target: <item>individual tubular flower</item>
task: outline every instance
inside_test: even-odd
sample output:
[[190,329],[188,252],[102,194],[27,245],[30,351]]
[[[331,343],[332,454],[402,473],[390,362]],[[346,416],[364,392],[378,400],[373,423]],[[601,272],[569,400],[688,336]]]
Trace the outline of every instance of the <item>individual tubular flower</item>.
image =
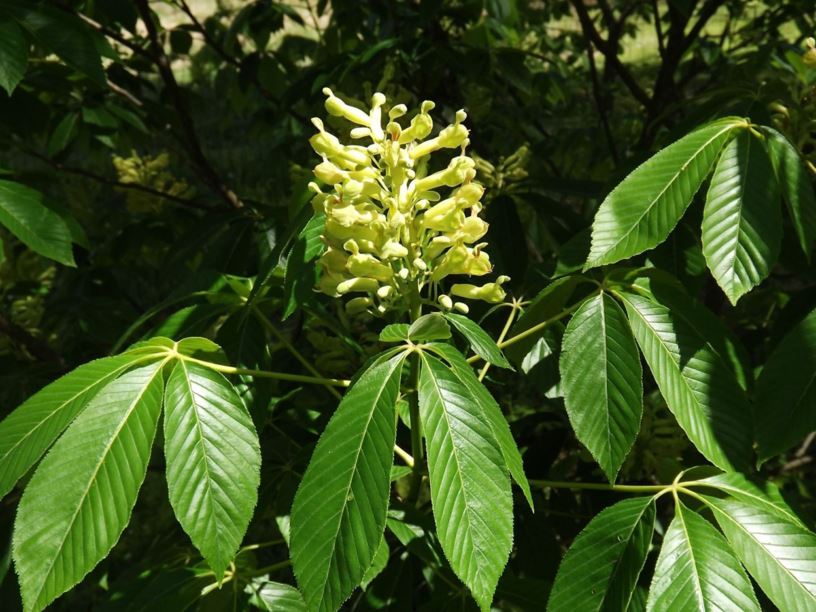
[[[469,142],[465,111],[457,111],[454,122],[430,138],[434,125],[430,114],[435,104],[426,100],[406,125],[407,106],[400,104],[386,110],[386,97],[375,93],[368,111],[345,102],[325,87],[327,112],[354,124],[349,133],[358,144],[346,144],[328,131],[320,119],[312,119],[318,131],[309,142],[322,159],[313,170],[319,183],[311,183],[313,210],[326,216],[322,239],[326,247],[320,259],[321,276],[316,289],[333,297],[349,296],[344,309],[351,315],[365,312],[379,316],[389,312],[404,313],[420,303],[446,311],[468,312],[468,305],[450,296],[494,302],[505,297],[501,285],[507,277],[479,286],[454,282],[447,291],[445,286],[461,277],[485,276],[493,270],[484,243],[478,242],[486,235],[488,224],[480,217],[484,187],[475,181],[477,164],[465,153]],[[449,149],[455,153],[446,165],[434,162],[436,155]]]

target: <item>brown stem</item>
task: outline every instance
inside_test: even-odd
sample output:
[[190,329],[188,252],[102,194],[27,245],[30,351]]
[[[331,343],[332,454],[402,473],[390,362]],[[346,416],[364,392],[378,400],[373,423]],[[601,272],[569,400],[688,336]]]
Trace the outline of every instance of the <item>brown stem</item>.
[[205,155],[197,135],[189,110],[176,80],[167,56],[160,41],[159,35],[148,4],[148,0],[135,0],[135,4],[146,27],[153,61],[157,67],[160,75],[171,98],[190,156],[202,179],[210,188],[232,207],[243,208],[244,204],[233,191],[225,185]]

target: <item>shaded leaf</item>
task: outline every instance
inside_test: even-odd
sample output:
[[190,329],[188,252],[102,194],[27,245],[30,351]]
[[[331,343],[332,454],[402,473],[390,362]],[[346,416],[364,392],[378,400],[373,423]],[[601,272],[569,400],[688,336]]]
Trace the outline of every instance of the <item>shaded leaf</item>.
[[787,450],[816,428],[816,309],[790,330],[771,354],[757,381],[755,410],[758,453],[760,461]]
[[44,204],[43,195],[37,191],[11,181],[0,180],[0,222],[23,243],[37,253],[68,266],[74,266],[72,247],[72,237],[70,229],[61,216]]
[[383,342],[402,342],[408,339],[409,325],[404,323],[398,323],[385,326],[379,334],[379,340]]
[[816,234],[816,199],[811,178],[798,151],[782,134],[770,127],[763,126],[759,129],[766,137],[763,143],[774,170],[802,249],[809,261]]
[[28,60],[29,44],[22,29],[11,19],[0,16],[0,85],[10,96],[25,74]]
[[264,579],[255,579],[246,588],[246,592],[250,594],[249,603],[259,609],[270,612],[306,612],[307,608],[304,599],[297,589],[289,585]]
[[410,326],[408,330],[408,338],[414,342],[423,342],[451,338],[451,332],[448,323],[440,313],[430,313],[417,318]]
[[703,254],[714,278],[733,304],[742,296],[767,277],[778,256],[782,234],[782,222],[779,201],[779,187],[769,160],[759,141],[747,132],[741,132],[725,147],[713,173],[707,195],[702,224]]
[[676,316],[666,307],[634,294],[619,294],[625,305],[631,328],[646,361],[668,406],[691,441],[708,460],[725,471],[749,466],[752,451],[750,408],[744,393],[735,380],[731,371],[721,357],[694,328]]
[[567,612],[609,610],[625,610],[632,597],[640,573],[644,564],[653,536],[655,513],[654,501],[649,497],[638,497],[625,500],[605,509],[595,516],[574,541],[559,567],[551,593],[547,609],[551,612]]

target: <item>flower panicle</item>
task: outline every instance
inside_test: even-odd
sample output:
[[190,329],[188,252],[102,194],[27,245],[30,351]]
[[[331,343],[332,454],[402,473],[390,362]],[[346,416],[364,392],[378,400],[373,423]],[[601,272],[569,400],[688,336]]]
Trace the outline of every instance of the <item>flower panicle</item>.
[[[476,181],[476,162],[466,154],[469,141],[465,110],[457,111],[453,122],[431,137],[435,125],[430,114],[435,104],[425,100],[410,121],[404,121],[409,109],[401,103],[385,111],[387,99],[382,93],[374,93],[368,111],[346,102],[324,87],[325,107],[329,115],[350,121],[352,143],[344,143],[317,118],[311,120],[318,131],[309,142],[321,159],[313,171],[318,182],[310,182],[313,209],[326,217],[322,238],[326,247],[320,259],[321,276],[316,289],[332,297],[349,297],[344,306],[348,314],[368,313],[376,315],[410,310],[409,296],[420,296],[423,302],[445,311],[469,312],[467,303],[453,298],[497,303],[504,300],[506,275],[484,284],[454,283],[447,294],[443,291],[449,277],[480,277],[492,273],[492,265],[483,239],[489,226],[482,218],[484,187]],[[454,154],[443,168],[430,172],[432,156],[448,150]]]

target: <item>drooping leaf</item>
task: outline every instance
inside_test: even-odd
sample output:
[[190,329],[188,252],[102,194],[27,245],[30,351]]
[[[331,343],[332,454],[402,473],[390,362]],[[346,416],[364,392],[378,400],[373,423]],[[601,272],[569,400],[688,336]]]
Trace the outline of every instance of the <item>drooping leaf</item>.
[[325,246],[321,239],[325,223],[325,214],[321,213],[314,215],[306,224],[295,239],[294,245],[287,259],[284,280],[284,300],[285,306],[282,318],[285,319],[292,315],[312,293],[316,282],[315,272],[316,268],[314,260],[318,258],[324,250]]
[[755,611],[759,612],[760,608],[748,577],[723,536],[708,521],[679,502],[675,504],[675,516],[665,535],[655,569],[647,602],[647,610],[657,612],[726,610]]
[[409,326],[408,333],[408,338],[414,342],[423,342],[446,339],[451,337],[451,332],[449,324],[440,313],[429,313],[418,318]]
[[816,609],[816,534],[761,507],[741,500],[706,498],[706,502],[739,559],[772,602],[782,610],[796,612],[804,612]]
[[625,305],[631,328],[646,361],[668,406],[691,441],[708,460],[725,471],[747,467],[750,463],[752,438],[750,408],[744,393],[737,383],[732,372],[720,356],[695,329],[664,306],[636,294],[619,294]]
[[608,479],[613,482],[640,429],[643,402],[642,373],[638,350],[624,313],[612,297],[602,293],[584,303],[573,316],[567,326],[562,344],[560,367],[564,397],[568,415],[577,437],[590,451],[606,474]]
[[275,582],[264,578],[253,580],[246,588],[246,592],[250,594],[249,603],[255,607],[267,612],[308,612],[305,602],[299,591],[291,585]]
[[773,351],[763,369],[757,382],[755,410],[758,456],[761,461],[790,448],[816,428],[816,309],[795,326],[790,331]]
[[747,125],[744,119],[726,118],[701,127],[659,152],[630,173],[603,201],[595,217],[592,228],[592,245],[585,269],[613,263],[632,257],[656,246],[665,240],[682,216],[713,165],[723,147],[738,129]]
[[521,489],[531,509],[534,507],[530,486],[524,471],[522,457],[511,431],[508,423],[495,399],[476,376],[472,368],[456,348],[448,344],[434,343],[429,348],[448,362],[452,371],[468,389],[475,401],[474,406],[481,411],[481,419],[489,425],[498,444],[507,467],[513,479]]
[[396,433],[395,410],[404,355],[398,355],[365,371],[346,394],[319,440],[295,497],[291,514],[291,557],[295,574],[310,610],[337,610],[360,583],[371,565],[382,537],[388,505],[393,449]]
[[139,368],[123,375],[104,388],[72,424],[37,468],[21,499],[15,525],[13,554],[26,611],[41,610],[61,594],[76,584],[102,560],[114,546],[128,522],[145,474],[162,404],[163,382],[160,363]]
[[6,17],[0,16],[0,85],[10,96],[25,74],[28,60],[29,44],[23,31],[17,23]]
[[31,34],[37,44],[54,53],[67,64],[83,73],[99,85],[105,85],[106,81],[101,61],[101,56],[95,41],[98,37],[85,23],[75,15],[48,5],[30,5],[20,0],[6,0],[7,6],[4,7],[15,17],[20,25]]
[[774,170],[802,249],[809,261],[816,234],[816,198],[810,176],[798,151],[782,134],[770,127],[762,126],[761,131],[765,136],[763,143]]
[[779,187],[769,160],[760,142],[748,132],[742,132],[726,145],[715,168],[707,195],[702,224],[703,253],[714,278],[733,304],[742,296],[767,277],[778,256],[782,234]]
[[28,471],[97,393],[111,381],[134,365],[156,359],[147,352],[145,356],[122,355],[95,360],[81,366],[45,387],[27,400],[0,423],[0,498],[4,497],[12,488],[18,479]]
[[464,316],[451,313],[446,313],[444,316],[468,341],[473,351],[480,357],[487,362],[502,368],[512,369],[512,367],[504,356],[494,340],[477,324]]
[[439,360],[427,354],[422,354],[419,393],[420,410],[426,442],[433,513],[441,546],[453,570],[470,590],[480,607],[485,611],[490,608],[496,586],[507,562],[512,546],[512,501],[509,479],[502,454],[491,428],[481,417],[481,412],[475,408],[473,398],[467,387]]
[[548,607],[549,612],[566,612],[610,610],[626,610],[631,599],[651,543],[654,529],[655,507],[651,497],[638,497],[625,500],[605,509],[595,516],[574,541],[560,565],[550,596]]
[[181,525],[212,568],[219,579],[234,556],[243,538],[255,507],[260,479],[260,451],[257,433],[245,407],[230,383],[219,373],[200,365],[180,360],[174,367],[166,386],[164,427],[167,480],[171,505]]
[[43,203],[43,197],[41,193],[15,182],[0,180],[0,223],[4,226],[22,242],[34,251],[42,255],[65,265],[74,266],[71,231],[63,218]]

